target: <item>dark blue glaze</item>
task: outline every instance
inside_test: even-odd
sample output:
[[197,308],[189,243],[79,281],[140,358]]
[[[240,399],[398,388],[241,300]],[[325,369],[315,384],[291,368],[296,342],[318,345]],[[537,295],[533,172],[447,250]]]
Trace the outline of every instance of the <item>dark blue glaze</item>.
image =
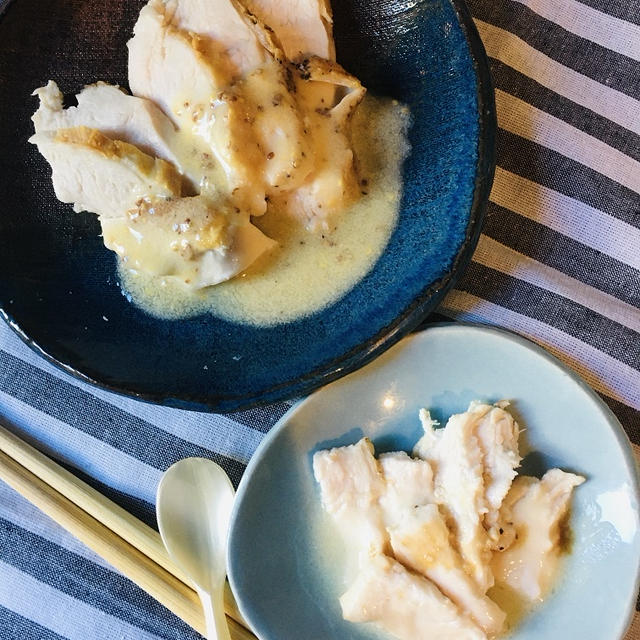
[[179,321],[156,320],[127,301],[118,287],[114,255],[103,247],[94,215],[75,213],[54,199],[47,164],[26,141],[31,133],[30,115],[37,105],[30,92],[53,77],[66,93],[76,92],[84,83],[99,79],[124,84],[126,79],[126,43],[141,3],[109,1],[95,5],[81,0],[57,0],[44,6],[37,0],[14,0],[0,21],[0,308],[29,344],[80,377],[119,392],[186,409],[228,411],[302,394],[366,363],[410,331],[433,309],[470,258],[478,236],[493,174],[495,120],[492,89],[482,46],[463,2],[443,0],[342,0],[333,2],[338,59],[374,93],[393,96],[410,106],[414,118],[410,134],[412,150],[404,169],[405,184],[399,223],[384,254],[364,280],[334,305],[301,320],[271,328],[253,328],[205,316]]

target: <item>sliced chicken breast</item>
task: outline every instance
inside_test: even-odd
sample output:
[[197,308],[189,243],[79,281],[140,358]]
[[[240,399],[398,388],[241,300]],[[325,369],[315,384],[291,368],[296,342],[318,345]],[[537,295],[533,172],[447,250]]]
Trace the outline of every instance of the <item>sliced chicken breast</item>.
[[355,582],[340,599],[344,618],[353,622],[373,622],[401,640],[435,639],[440,640],[477,640],[486,639],[486,634],[432,583],[423,577],[410,572],[397,562],[385,556],[373,556],[362,569]]
[[[134,94],[155,102],[180,130],[183,135],[200,138],[222,167],[228,183],[227,191],[237,190],[237,201],[241,209],[247,208],[254,214],[262,214],[265,209],[264,194],[258,189],[254,195],[248,191],[249,175],[247,163],[259,163],[259,150],[249,134],[248,123],[244,122],[243,105],[236,96],[235,104],[224,93],[227,82],[224,66],[210,64],[204,40],[196,34],[177,28],[173,23],[169,5],[159,0],[152,0],[141,12],[134,28],[134,36],[129,42],[129,83]],[[241,144],[244,161],[238,157]]]
[[506,615],[491,599],[486,596],[476,583],[464,570],[464,563],[459,553],[454,549],[447,526],[436,505],[429,504],[404,511],[403,517],[389,531],[394,557],[405,566],[429,579],[463,611],[467,611],[471,618],[491,637],[499,633],[503,627]]
[[[182,131],[199,137],[208,145],[225,172],[230,193],[240,208],[249,210],[252,215],[263,214],[266,208],[265,196],[294,188],[308,175],[313,154],[304,130],[304,122],[289,88],[284,59],[275,56],[270,35],[256,20],[238,12],[229,0],[219,0],[211,5],[193,0],[180,0],[165,4],[160,0],[152,0],[142,9],[129,44],[129,78],[132,91],[137,95],[154,100]],[[240,71],[229,72],[229,41],[217,39],[228,17],[231,33],[242,27],[244,36],[233,46],[238,47],[251,43],[250,49],[260,50],[260,55],[248,55]],[[222,13],[211,13],[214,4]]]
[[518,452],[519,427],[511,415],[504,409],[506,402],[493,405],[474,401],[465,413],[452,416],[444,429],[437,430],[427,411],[422,409],[420,416],[426,433],[413,450],[416,454],[432,462],[434,466],[437,498],[455,525],[460,550],[484,592],[492,585],[492,577],[486,568],[491,549],[507,546],[509,533],[498,524],[500,507],[510,487],[521,459]]
[[[244,3],[250,11],[273,30],[288,59],[300,65],[298,69],[307,80],[298,87],[298,95],[306,104],[306,122],[311,136],[316,143],[320,141],[315,170],[306,183],[301,192],[280,198],[291,213],[311,230],[328,230],[330,225],[329,218],[356,198],[358,194],[350,142],[342,135],[349,130],[331,111],[336,105],[337,88],[343,83],[342,77],[337,81],[317,77],[315,58],[335,61],[335,46],[333,41],[331,8],[328,0],[284,0],[278,3],[267,0],[250,0]],[[318,124],[317,114],[331,116],[330,121],[326,118]],[[352,175],[354,180],[348,180]]]
[[239,14],[268,54],[267,62],[246,77],[239,85],[239,89],[254,109],[254,132],[258,139],[258,147],[265,152],[268,161],[265,166],[266,190],[269,197],[275,197],[282,193],[297,189],[313,168],[315,160],[315,149],[308,128],[308,116],[300,103],[290,64],[287,60],[279,41],[271,29],[252,14],[237,0],[231,0]]
[[108,137],[133,144],[146,153],[170,162],[185,178],[185,189],[190,193],[203,192],[208,195],[216,191],[212,186],[224,179],[219,166],[211,157],[211,149],[196,136],[179,134],[175,125],[155,104],[149,100],[129,95],[117,87],[100,82],[88,86],[76,96],[78,105],[63,110],[63,96],[55,82],[50,81],[47,85],[35,91],[40,99],[40,106],[32,118],[36,132],[83,126],[99,130]]
[[498,585],[504,585],[516,591],[528,600],[539,600],[545,595],[551,585],[562,550],[561,539],[565,519],[568,513],[573,489],[586,481],[583,477],[556,469],[546,472],[541,480],[521,475],[515,480],[503,506],[503,517],[515,526],[515,540],[507,550],[494,552],[492,567]]
[[121,218],[101,220],[105,245],[120,255],[126,268],[143,271],[154,275],[176,277],[192,288],[200,288],[220,283],[247,269],[256,259],[277,244],[249,222],[249,215],[236,212],[234,207],[223,201],[214,201],[202,196],[169,200],[152,204],[142,202],[138,209]]
[[80,126],[72,128],[37,133],[29,139],[39,150],[52,167],[52,179],[56,197],[63,202],[72,203],[75,211],[88,211],[96,213],[103,218],[121,217],[129,210],[135,211],[143,200],[151,202],[181,196],[182,178],[175,168],[163,160],[147,155],[131,144],[118,140],[113,140],[95,129]]
[[199,35],[208,58],[223,75],[225,84],[231,84],[237,79],[247,75],[268,62],[268,54],[242,15],[237,4],[231,0],[165,0],[166,9],[165,13],[176,27],[184,31]]
[[272,0],[243,0],[246,7],[262,21],[271,27],[282,44],[286,56],[289,60],[298,61],[303,57],[316,56],[335,61],[335,47],[332,34],[333,24],[331,7],[328,0],[280,0],[276,3]]
[[362,545],[359,565],[362,572],[356,583],[343,598],[349,599],[364,575],[368,576],[370,557],[382,552],[388,544],[387,535],[391,535],[391,548],[396,558],[410,569],[432,580],[446,596],[469,612],[477,624],[490,634],[498,633],[504,621],[504,614],[479,588],[473,579],[464,571],[462,559],[450,544],[448,530],[435,505],[431,466],[423,460],[413,459],[401,452],[381,455],[376,464],[371,443],[364,438],[356,445],[318,453],[314,457],[314,472],[321,486],[323,506],[340,524],[343,537],[352,545]]
[[181,177],[171,165],[141,152],[137,147],[118,140],[112,140],[97,130],[86,127],[75,127],[54,132],[40,132],[31,138],[52,167],[54,189],[59,200],[72,203],[77,211],[90,211],[99,214],[105,245],[122,257],[126,267],[157,275],[178,277],[191,287],[198,288],[217,284],[242,272],[260,256],[276,244],[249,222],[249,215],[222,199],[216,202],[204,197],[181,198]]
[[[301,222],[311,231],[328,230],[333,228],[336,216],[359,198],[361,192],[350,137],[350,120],[353,112],[364,97],[366,90],[357,79],[350,75],[337,64],[318,58],[311,58],[299,64],[296,70],[296,82],[298,101],[307,117],[308,129],[315,152],[315,159],[313,169],[303,184],[292,193],[284,194],[279,203],[288,213]],[[336,105],[333,97],[337,88],[342,95]]]
[[55,82],[49,81],[47,85],[38,89],[33,93],[40,98],[40,106],[32,118],[36,133],[44,131],[54,131],[81,126],[96,129],[108,137],[133,144],[145,153],[160,158],[180,168],[180,162],[173,147],[176,129],[172,123],[154,103],[127,94],[118,87],[101,82],[85,87],[76,97],[78,105],[63,109],[63,95]]
[[187,124],[190,117],[198,115],[197,106],[205,105],[228,85],[228,78],[223,65],[215,65],[208,59],[207,42],[195,32],[180,28],[174,21],[175,3],[166,3],[161,0],[152,0],[141,10],[134,28],[134,34],[128,43],[129,61],[128,70],[130,87],[134,95],[152,100],[175,122],[179,124],[181,119]]

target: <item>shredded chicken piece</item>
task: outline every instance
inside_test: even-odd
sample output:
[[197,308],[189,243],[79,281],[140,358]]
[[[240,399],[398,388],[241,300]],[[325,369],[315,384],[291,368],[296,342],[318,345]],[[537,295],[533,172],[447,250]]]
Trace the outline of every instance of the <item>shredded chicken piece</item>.
[[313,458],[314,475],[321,488],[323,507],[334,518],[340,529],[343,538],[348,545],[350,540],[355,540],[361,553],[361,560],[384,551],[388,544],[388,538],[383,522],[379,501],[385,489],[385,484],[379,468],[378,462],[373,455],[373,446],[369,440],[364,438],[354,445],[317,452]]
[[502,507],[504,519],[512,522],[515,529],[515,540],[508,549],[496,552],[493,557],[492,567],[497,583],[508,586],[530,600],[540,599],[549,589],[561,552],[560,541],[563,529],[563,522],[568,512],[573,489],[586,481],[583,477],[553,468],[540,479],[524,476],[517,477]]
[[463,611],[467,612],[477,625],[481,627],[488,636],[492,637],[501,631],[506,617],[504,612],[481,590],[473,579],[465,570],[463,561],[452,543],[449,530],[436,504],[428,504],[405,512],[404,517],[390,531],[391,544],[395,558],[405,566],[429,579]]
[[484,482],[483,455],[476,432],[478,420],[490,410],[489,405],[477,405],[469,412],[452,416],[449,420],[445,429],[435,430],[428,414],[421,413],[425,435],[414,448],[414,453],[433,465],[436,501],[442,506],[449,524],[453,529],[457,546],[466,564],[466,569],[473,577],[483,593],[493,585],[493,577],[488,566],[491,554],[489,537],[483,525],[484,514],[488,511]]
[[390,558],[378,555],[373,558],[362,570],[350,588],[340,599],[344,618],[353,622],[375,622],[401,640],[416,640],[420,638],[432,638],[440,640],[483,640],[487,637],[477,625],[455,605],[430,581],[405,569],[402,565]]

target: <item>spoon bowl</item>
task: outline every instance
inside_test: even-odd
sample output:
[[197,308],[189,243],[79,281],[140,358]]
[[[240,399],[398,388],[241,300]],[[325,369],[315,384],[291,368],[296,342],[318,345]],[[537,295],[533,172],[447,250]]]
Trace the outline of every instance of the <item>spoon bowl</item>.
[[186,458],[174,464],[164,473],[158,486],[156,498],[156,511],[160,534],[170,556],[192,579],[203,605],[208,639],[227,640],[229,636],[224,610],[223,593],[226,571],[227,540],[231,513],[234,499],[234,489],[225,471],[213,461],[201,458]]

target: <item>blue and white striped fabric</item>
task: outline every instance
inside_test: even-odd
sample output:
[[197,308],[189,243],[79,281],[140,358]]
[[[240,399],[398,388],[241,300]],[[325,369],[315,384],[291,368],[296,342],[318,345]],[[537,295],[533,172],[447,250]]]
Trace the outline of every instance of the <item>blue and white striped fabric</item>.
[[[468,0],[492,64],[498,111],[498,167],[485,227],[473,261],[464,278],[442,303],[438,317],[487,323],[511,329],[545,346],[581,374],[615,411],[635,445],[640,444],[640,0]],[[146,405],[91,388],[37,358],[4,325],[0,326],[0,422],[64,464],[146,522],[153,524],[153,497],[161,472],[177,459],[193,455],[211,456],[224,466],[236,484],[262,437],[289,406],[282,404],[226,416],[195,414]],[[196,634],[12,491],[0,483],[0,639],[83,640],[193,638]],[[637,615],[626,640],[640,640],[640,619]]]

